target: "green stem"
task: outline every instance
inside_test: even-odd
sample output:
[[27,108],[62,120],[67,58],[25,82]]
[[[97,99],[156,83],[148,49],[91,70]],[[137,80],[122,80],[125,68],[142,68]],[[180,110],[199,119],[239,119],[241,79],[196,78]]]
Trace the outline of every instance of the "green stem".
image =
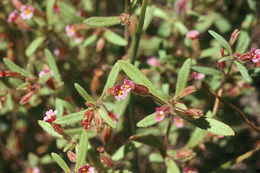
[[135,35],[134,40],[133,48],[131,54],[131,64],[134,64],[136,58],[139,45],[141,35],[144,22],[146,10],[148,2],[148,0],[143,0],[141,8],[141,12],[140,12],[138,25],[137,30]]

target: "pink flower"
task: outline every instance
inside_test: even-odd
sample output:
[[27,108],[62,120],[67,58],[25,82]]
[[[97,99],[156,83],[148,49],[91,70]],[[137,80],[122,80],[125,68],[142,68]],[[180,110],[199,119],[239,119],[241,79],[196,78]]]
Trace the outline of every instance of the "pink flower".
[[198,173],[198,170],[196,168],[192,167],[184,167],[183,169],[183,173]]
[[125,99],[127,96],[127,91],[124,89],[125,88],[118,84],[115,86],[114,87],[113,93],[115,97],[119,102],[120,100],[121,99]]
[[124,84],[120,87],[127,92],[127,93],[131,91],[131,90],[135,88],[134,82],[128,79],[124,79]]
[[95,172],[94,168],[86,165],[83,166],[78,169],[78,173],[95,173]]
[[68,37],[74,37],[76,33],[76,26],[74,25],[67,25],[66,28],[66,33]]
[[186,37],[193,40],[194,39],[198,38],[199,34],[200,33],[196,30],[191,30],[186,33]]
[[191,77],[196,80],[200,80],[205,78],[205,74],[192,71],[191,73]]
[[40,171],[38,167],[31,167],[27,169],[26,172],[27,173],[40,173]]
[[179,15],[183,15],[187,10],[187,5],[189,1],[190,0],[178,0],[176,3],[176,10]]
[[33,16],[34,11],[34,7],[29,5],[22,5],[22,7],[20,9],[21,13],[20,16],[24,19],[31,19]]
[[46,112],[46,116],[44,117],[44,121],[47,121],[51,123],[52,122],[56,120],[56,118],[57,110],[53,111],[51,108],[50,110]]
[[160,63],[158,59],[154,57],[152,57],[148,59],[147,62],[148,65],[158,67],[160,66]]
[[18,20],[16,19],[20,16],[19,15],[17,10],[15,10],[11,12],[8,17],[8,22],[11,23],[9,22],[14,22],[16,20]]
[[254,63],[257,63],[260,59],[260,49],[254,50],[255,49],[251,49],[251,51],[249,55],[251,59]]
[[119,114],[111,112],[108,112],[109,117],[113,120],[116,125],[118,122]]
[[156,108],[155,117],[156,121],[161,122],[163,119],[164,121],[164,119],[166,115],[163,109],[160,107],[161,108]]
[[84,37],[80,34],[75,34],[74,38],[74,42],[80,44],[78,43],[82,43],[84,41]]
[[185,120],[177,116],[174,116],[174,123],[176,127],[182,128],[184,125],[185,124]]
[[45,75],[49,73],[51,73],[51,77],[53,77],[53,72],[52,71],[48,69],[46,69],[42,70],[39,74],[39,77],[43,77]]

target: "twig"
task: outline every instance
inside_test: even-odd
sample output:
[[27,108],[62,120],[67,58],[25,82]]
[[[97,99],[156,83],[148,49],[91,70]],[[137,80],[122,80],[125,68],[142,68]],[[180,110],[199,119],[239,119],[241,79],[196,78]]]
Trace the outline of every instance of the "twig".
[[219,99],[222,103],[227,105],[240,114],[240,115],[244,120],[251,128],[259,133],[260,133],[260,127],[258,127],[251,122],[249,120],[244,113],[235,106],[232,104],[227,102],[220,97],[219,97],[217,93],[215,93],[211,88],[209,89],[212,94]]
[[164,140],[164,148],[166,154],[167,152],[168,142],[169,136],[173,122],[173,116],[171,116],[170,119],[170,121],[169,121],[166,133]]

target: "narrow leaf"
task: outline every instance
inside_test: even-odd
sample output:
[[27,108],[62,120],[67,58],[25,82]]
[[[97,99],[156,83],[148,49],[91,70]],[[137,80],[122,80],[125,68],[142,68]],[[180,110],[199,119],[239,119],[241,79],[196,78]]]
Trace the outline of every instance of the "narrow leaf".
[[59,138],[63,138],[63,136],[57,133],[50,124],[50,123],[39,120],[38,123],[43,129],[44,130],[49,134],[55,137]]
[[57,118],[55,121],[55,123],[62,125],[67,125],[74,124],[79,122],[83,119],[84,113],[87,110],[83,110],[83,111],[78,112],[67,115],[60,118]]
[[248,73],[248,72],[245,66],[244,65],[237,61],[235,61],[235,63],[242,76],[248,83],[252,82],[252,80]]
[[53,8],[54,10],[55,0],[48,0],[47,2],[46,9],[48,24],[51,25],[52,25],[53,21],[53,10],[54,12]]
[[87,47],[92,44],[97,40],[97,36],[98,35],[94,34],[85,39],[84,44],[83,42],[83,47]]
[[157,123],[157,122],[155,118],[155,113],[154,113],[152,114],[151,114],[147,116],[143,119],[137,123],[137,127],[148,127]]
[[55,105],[57,112],[58,110],[57,117],[58,118],[62,117],[64,111],[63,102],[61,99],[57,98],[56,97]]
[[116,16],[112,17],[91,17],[85,20],[84,19],[84,23],[91,27],[105,27],[109,26],[118,25],[120,23],[119,18],[119,16]]
[[218,70],[212,68],[199,66],[193,66],[191,69],[200,73],[204,73],[203,74],[216,76],[217,75],[221,75],[221,72]]
[[23,76],[30,77],[31,77],[31,74],[23,69],[21,68],[17,65],[8,59],[6,58],[3,59],[3,60],[5,64],[9,69],[19,73]]
[[48,63],[51,70],[52,70],[54,79],[58,82],[61,82],[60,76],[55,60],[51,52],[47,49],[46,48],[44,52],[45,52],[46,59]]
[[185,148],[193,148],[200,144],[203,140],[207,133],[206,131],[199,128],[196,128],[192,133],[191,138],[190,136],[189,140],[186,145]]
[[232,50],[228,42],[220,35],[214,31],[210,30],[208,32],[219,42],[220,42],[221,45],[226,49],[229,54],[232,54]]
[[116,82],[117,78],[118,75],[120,70],[119,65],[120,64],[116,63],[111,70],[107,79],[107,81],[103,90],[102,95],[106,93],[107,89],[113,86],[114,86],[115,82]]
[[119,60],[118,62],[123,71],[126,73],[129,78],[135,82],[135,83],[144,85],[148,88],[150,93],[151,93],[165,102],[168,103],[170,96],[162,92],[158,92],[158,89],[156,89],[149,79],[137,68],[133,65],[128,62],[123,60]]
[[103,109],[98,109],[98,111],[100,114],[103,120],[109,125],[113,128],[117,127],[116,126],[116,124],[114,122]]
[[80,84],[75,83],[74,85],[79,94],[88,102],[94,102],[94,100],[84,89],[84,88],[79,85]]
[[87,131],[83,130],[81,136],[79,143],[78,152],[76,153],[77,155],[77,159],[75,169],[76,173],[77,172],[81,165],[82,166],[83,166],[86,159],[87,152],[88,140],[88,135]]
[[179,95],[186,86],[187,84],[188,78],[190,74],[191,60],[192,59],[187,59],[182,66],[179,72],[177,81],[175,94],[175,98],[179,96]]
[[125,46],[127,45],[127,41],[119,35],[109,30],[106,30],[104,34],[105,39],[109,42],[115,45],[120,46]]
[[218,62],[222,62],[226,61],[231,60],[231,56],[228,56],[224,57],[218,60]]
[[180,171],[177,165],[171,158],[167,157],[165,159],[165,163],[167,167],[167,173],[180,173]]
[[248,48],[249,44],[251,40],[250,36],[249,35],[248,31],[243,30],[241,31],[240,32],[238,42],[236,46],[236,52],[240,52],[241,54],[245,53],[245,52]]
[[43,42],[44,42],[45,38],[46,37],[43,36],[39,37],[32,41],[28,47],[27,48],[25,52],[26,56],[31,56]]
[[64,160],[57,154],[52,152],[51,155],[52,157],[59,166],[67,173],[71,172],[70,168],[68,166]]
[[63,18],[66,23],[80,23],[82,22],[82,18],[77,15],[77,12],[75,8],[74,9],[72,5],[69,5],[63,1],[62,3],[60,0],[59,5],[59,6],[62,16],[63,14]]

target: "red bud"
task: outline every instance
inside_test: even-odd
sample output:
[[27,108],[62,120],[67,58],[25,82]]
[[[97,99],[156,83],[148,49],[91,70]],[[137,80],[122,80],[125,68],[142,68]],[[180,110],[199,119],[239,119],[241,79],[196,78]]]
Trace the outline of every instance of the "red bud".
[[21,98],[20,103],[21,104],[23,105],[29,102],[29,101],[34,94],[34,91],[32,91],[28,93]]
[[68,151],[67,153],[67,157],[68,157],[70,161],[75,163],[77,159],[77,155],[71,151]]
[[135,87],[132,91],[136,93],[137,94],[141,95],[142,96],[149,96],[150,94],[149,90],[146,86],[139,84],[135,84],[134,83]]
[[233,45],[237,39],[240,33],[241,32],[237,29],[235,29],[232,34],[230,38],[229,43],[231,45]]
[[108,139],[110,139],[112,130],[110,126],[106,125],[103,130],[102,133],[102,138],[105,144],[106,143],[110,140]]

